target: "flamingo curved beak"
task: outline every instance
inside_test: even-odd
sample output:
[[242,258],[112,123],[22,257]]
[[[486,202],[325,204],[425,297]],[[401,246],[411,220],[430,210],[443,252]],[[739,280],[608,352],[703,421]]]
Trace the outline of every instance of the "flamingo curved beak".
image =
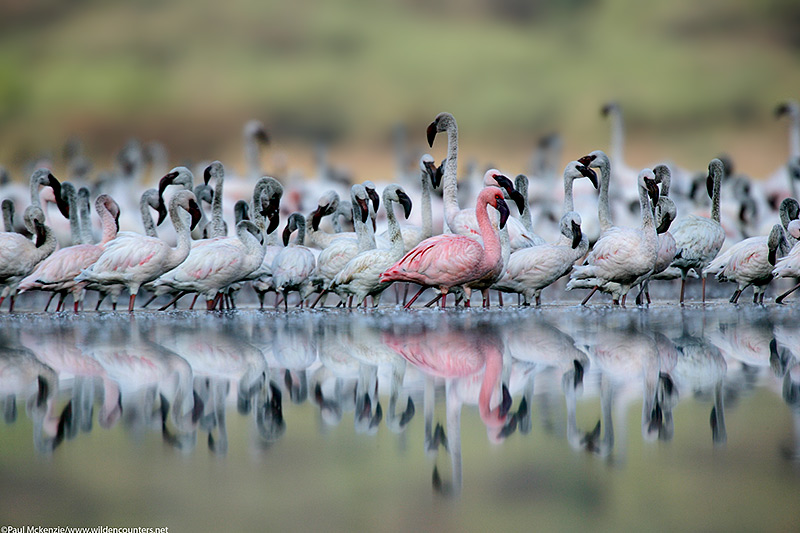
[[590,180],[595,189],[599,189],[599,185],[597,175],[595,171],[589,167],[582,164],[577,166],[577,169],[580,171],[582,175]]
[[370,188],[366,188],[367,193],[373,204],[373,209],[377,214],[380,204],[380,197],[375,189]]
[[270,144],[270,138],[266,130],[262,128],[260,128],[255,131],[254,138],[258,141],[263,144]]
[[178,174],[177,172],[173,171],[161,178],[159,182],[158,192],[159,202],[157,210],[159,215],[156,226],[161,226],[167,215],[163,194],[166,188],[173,183]]
[[498,198],[496,208],[500,214],[500,223],[499,225],[500,229],[504,228],[509,217],[510,213],[508,206],[504,200]]
[[509,196],[509,198],[513,200],[517,206],[520,213],[524,210],[525,204],[525,198],[515,189],[513,184],[509,178],[504,175],[497,174],[493,176],[498,185],[506,191]]
[[712,176],[709,174],[706,179],[706,188],[708,196],[713,199],[713,194],[714,182]]
[[211,165],[210,165],[205,168],[203,176],[205,186],[206,184],[207,186],[211,178]]
[[369,210],[367,202],[365,199],[358,198],[357,203],[360,209],[361,215],[361,222],[366,223],[368,219],[369,215]]
[[437,168],[433,162],[426,162],[425,164],[426,172],[430,178],[431,182],[433,188],[437,188],[441,179],[441,175],[437,175]]
[[44,224],[37,219],[34,219],[34,225],[36,237],[35,246],[37,249],[44,245],[46,238],[46,228]]
[[594,155],[589,154],[584,156],[577,160],[580,164],[589,167],[589,166],[596,158],[597,157]]
[[790,113],[790,106],[786,103],[785,102],[780,104],[775,108],[774,113],[776,118],[779,118]]
[[318,208],[313,211],[310,216],[311,220],[311,226],[314,231],[319,231],[319,225],[324,214],[324,210],[322,206],[318,206]]
[[412,208],[412,202],[409,196],[402,191],[397,190],[398,199],[401,205],[403,206],[405,219],[409,218]]
[[644,181],[649,196],[653,205],[657,204],[659,197],[659,191],[658,184],[654,180],[646,179]]
[[434,140],[437,133],[437,128],[435,120],[427,126],[426,132],[427,140],[430,148],[433,146]]
[[571,223],[573,235],[572,243],[572,248],[575,249],[579,246],[582,239],[582,232],[580,224],[573,221]]
[[193,230],[202,218],[202,213],[198,205],[194,200],[190,199],[189,202],[189,212],[191,215],[191,222],[190,229]]
[[52,174],[48,174],[48,184],[53,190],[57,206],[62,215],[66,218],[69,218],[69,204],[62,196],[61,184]]

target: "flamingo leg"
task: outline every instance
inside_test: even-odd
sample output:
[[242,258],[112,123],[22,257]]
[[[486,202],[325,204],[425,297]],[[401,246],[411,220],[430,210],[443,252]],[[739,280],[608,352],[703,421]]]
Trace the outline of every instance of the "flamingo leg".
[[[798,283],[798,284],[789,290],[782,294],[777,297],[775,301],[778,304],[782,304],[784,299],[791,294],[797,290],[800,289],[800,283]],[[2,299],[0,299],[0,306],[2,303]]]
[[595,286],[592,290],[584,299],[581,303],[582,306],[585,306],[593,295],[599,288],[598,286]]
[[503,307],[503,297],[502,292],[498,291],[498,299],[499,307]]
[[1,307],[3,302],[5,299],[5,297],[4,296],[0,296],[0,307]]
[[[284,302],[285,312],[288,312],[288,291],[284,291]],[[352,300],[352,297],[351,298]]]
[[424,305],[426,306],[424,307],[430,307],[436,303],[442,298],[442,294],[439,294],[430,301]]
[[135,292],[134,294],[131,294],[129,300],[129,305],[128,312],[133,312],[135,303],[136,296]]
[[47,312],[50,304],[54,298],[56,293],[54,292],[52,292],[50,296],[44,309],[44,312]]
[[538,293],[535,297],[535,303],[536,307],[540,307],[541,305],[541,298],[539,294]]
[[404,304],[404,309],[409,309],[420,295],[425,291],[427,287],[423,286],[421,286],[418,292],[413,296],[411,300]]
[[[194,309],[194,306],[199,296],[199,293],[195,293],[195,296],[194,296],[190,306],[189,309],[192,310]],[[176,301],[173,303],[177,303],[177,299]]]
[[447,293],[443,291],[441,295],[441,309],[443,309],[443,311],[446,307],[446,301]]
[[154,293],[143,305],[142,308],[147,308],[149,304],[153,302],[157,297],[157,294]]
[[15,295],[11,295],[10,298],[10,300],[9,313],[13,313],[14,309],[15,301]]
[[702,277],[702,303],[705,303],[705,293],[706,281],[706,277],[704,274]]
[[684,304],[684,299],[685,285],[686,279],[685,275],[683,275],[681,281],[680,297],[679,302],[682,307]]
[[[317,304],[323,297],[327,295],[328,291],[326,289],[322,291],[321,291],[317,298],[313,302],[310,307],[315,308]],[[324,299],[322,305],[321,307],[324,307]]]
[[402,305],[405,306],[407,299],[410,283],[405,283],[404,286],[403,296],[402,301]]
[[256,291],[259,302],[260,309],[264,309],[264,301],[265,293],[260,291]]
[[168,303],[160,308],[158,310],[163,311],[167,309],[172,305],[176,303],[182,297],[187,293],[185,291],[181,291]]

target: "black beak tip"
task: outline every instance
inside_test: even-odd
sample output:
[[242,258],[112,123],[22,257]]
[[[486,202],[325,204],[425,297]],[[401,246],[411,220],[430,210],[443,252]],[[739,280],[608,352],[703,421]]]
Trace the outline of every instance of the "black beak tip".
[[211,166],[209,166],[205,168],[203,177],[205,185],[209,185],[208,184],[211,178]]
[[437,133],[436,123],[432,122],[426,129],[426,134],[429,147],[433,147],[434,140]]

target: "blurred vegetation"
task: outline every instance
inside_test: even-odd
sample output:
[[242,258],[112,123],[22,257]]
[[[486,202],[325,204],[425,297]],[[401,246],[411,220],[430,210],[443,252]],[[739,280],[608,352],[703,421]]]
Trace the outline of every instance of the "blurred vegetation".
[[45,150],[56,151],[69,135],[79,135],[93,154],[108,157],[131,135],[165,141],[173,157],[212,158],[211,150],[239,147],[241,125],[252,116],[263,120],[279,143],[325,140],[345,145],[385,143],[394,124],[405,122],[423,143],[421,130],[439,110],[453,112],[469,142],[508,147],[532,147],[539,135],[556,129],[564,134],[568,147],[583,150],[608,144],[607,124],[599,117],[599,107],[610,98],[621,102],[634,140],[645,153],[676,152],[693,163],[706,161],[721,150],[745,146],[769,153],[771,170],[785,158],[785,127],[775,123],[770,112],[779,101],[800,95],[800,4],[792,0],[723,0],[644,3],[633,0],[410,0],[276,1],[243,0],[107,1],[7,0],[0,5],[0,163],[14,167]]

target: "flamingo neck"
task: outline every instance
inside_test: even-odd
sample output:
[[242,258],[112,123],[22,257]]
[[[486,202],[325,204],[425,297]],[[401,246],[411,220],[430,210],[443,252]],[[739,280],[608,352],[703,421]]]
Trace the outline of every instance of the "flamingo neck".
[[[144,195],[139,202],[140,213],[146,236],[158,238],[156,227],[149,210],[150,208],[147,200]],[[101,214],[101,224],[103,219]]]
[[433,233],[432,224],[431,190],[431,184],[430,179],[426,172],[422,171],[421,187],[422,187],[421,205],[422,227],[422,236],[423,240],[431,237]]
[[62,193],[66,193],[67,198],[67,202],[69,206],[69,218],[68,216],[71,238],[71,244],[76,245],[81,243],[81,233],[79,213],[77,202],[77,196],[74,187],[69,186],[69,188],[66,183],[62,185]]
[[251,179],[257,179],[261,174],[260,148],[257,140],[251,135],[247,135],[245,138],[245,152],[244,154],[247,167],[247,176]]
[[566,213],[574,211],[573,186],[574,178],[571,176],[564,176],[564,198],[563,209],[564,213]]
[[713,178],[712,206],[711,219],[718,223],[720,222],[720,197],[721,181],[721,177],[720,173],[715,171]]
[[14,232],[13,215],[13,203],[9,200],[3,200],[2,207],[2,213],[4,228],[5,232]]
[[[104,244],[116,237],[117,231],[116,224],[114,217],[108,209],[104,206],[98,215],[100,215],[102,231],[101,244]],[[150,216],[150,222],[152,225],[152,219]]]
[[215,178],[215,184],[214,197],[212,203],[212,217],[211,219],[209,237],[222,237],[226,235],[224,224],[222,199],[224,182],[224,175],[221,171]]
[[484,250],[483,263],[488,264],[495,265],[502,260],[502,246],[498,234],[495,230],[489,218],[488,211],[488,202],[483,198],[476,207],[476,217],[484,246]]
[[445,218],[449,227],[460,210],[458,202],[457,191],[457,166],[458,144],[458,134],[457,125],[454,120],[449,123],[447,130],[448,140],[447,157],[443,177],[443,201]]
[[388,198],[388,195],[384,193],[384,204],[386,208],[388,227],[391,244],[391,254],[398,259],[404,255],[404,244],[400,227],[394,212],[394,201]]
[[525,179],[519,179],[515,185],[518,191],[524,197],[524,207],[520,215],[520,220],[527,232],[534,233],[532,221],[532,218],[528,201],[528,181],[526,177]]
[[82,198],[79,194],[78,201],[80,237],[80,242],[83,244],[91,244],[94,240],[92,233],[91,212],[89,207],[88,196]]
[[642,227],[646,232],[648,238],[652,235],[657,239],[653,212],[648,194],[646,188],[642,186],[639,186],[639,199],[642,222]]
[[168,270],[170,270],[185,260],[190,251],[191,247],[190,225],[187,221],[189,214],[181,210],[175,202],[171,202],[169,210],[170,217],[177,235],[177,242],[176,247],[171,248],[167,262],[168,266]]
[[42,261],[54,252],[58,244],[54,233],[49,226],[45,226],[45,240],[43,244],[34,250],[36,261],[38,262]]
[[609,197],[609,185],[611,172],[610,169],[610,164],[606,158],[600,165],[601,175],[598,210],[598,217],[601,229],[601,231],[605,231],[612,227],[613,225],[610,214]]

